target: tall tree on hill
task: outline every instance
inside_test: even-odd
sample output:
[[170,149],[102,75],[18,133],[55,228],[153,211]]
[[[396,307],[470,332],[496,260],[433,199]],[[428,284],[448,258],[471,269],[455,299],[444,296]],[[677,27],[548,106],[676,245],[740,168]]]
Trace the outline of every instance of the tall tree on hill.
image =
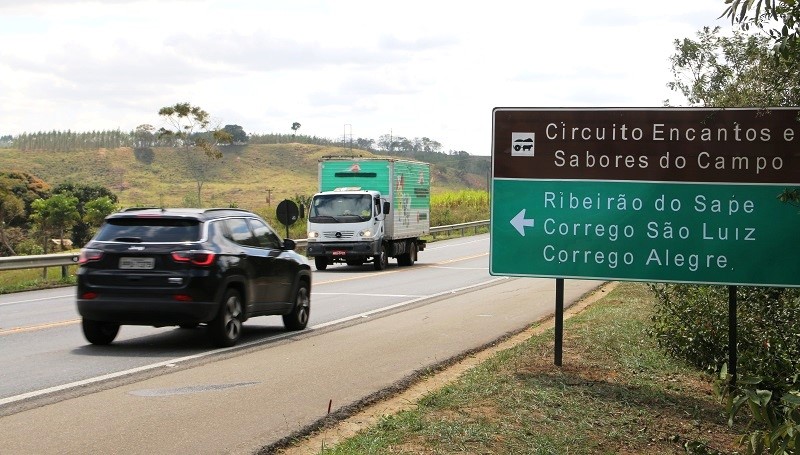
[[223,156],[217,145],[221,142],[230,143],[232,139],[230,134],[223,129],[210,127],[211,119],[209,113],[197,106],[193,106],[189,103],[178,103],[173,106],[167,106],[160,109],[158,114],[163,117],[170,128],[161,127],[158,131],[158,137],[170,139],[182,154],[187,170],[195,181],[197,190],[196,199],[198,206],[202,206],[202,188],[212,173],[214,164]]
[[13,194],[24,202],[24,213],[22,217],[18,217],[13,220],[6,220],[7,223],[16,224],[17,220],[20,226],[26,224],[26,215],[30,213],[32,202],[39,198],[45,198],[49,196],[51,191],[51,186],[46,182],[34,175],[23,171],[10,171],[6,172],[0,172],[0,178],[5,178],[8,186]]
[[248,135],[240,125],[225,125],[223,130],[229,134],[230,134],[232,143],[237,144],[244,144],[248,142]]
[[298,122],[293,122],[291,128],[293,132],[293,137],[302,125]]
[[15,183],[7,177],[0,176],[0,246],[0,250],[5,249],[11,255],[17,255],[7,238],[5,230],[7,222],[23,215],[25,206],[23,201],[11,191]]

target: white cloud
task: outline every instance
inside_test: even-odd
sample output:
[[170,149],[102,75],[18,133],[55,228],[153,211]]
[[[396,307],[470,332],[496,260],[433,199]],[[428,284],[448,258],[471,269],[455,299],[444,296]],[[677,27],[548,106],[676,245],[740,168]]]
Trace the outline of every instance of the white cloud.
[[43,130],[132,129],[143,123],[159,124],[158,108],[184,101],[201,106],[224,124],[235,123],[254,133],[288,132],[293,121],[302,123],[302,133],[338,139],[349,124],[354,137],[378,138],[381,134],[433,138],[449,149],[488,155],[491,139],[491,109],[500,106],[558,107],[563,106],[660,106],[666,97],[678,98],[666,89],[673,40],[692,36],[704,25],[728,25],[717,18],[724,8],[722,0],[677,0],[665,6],[633,0],[552,2],[497,0],[483,4],[410,0],[400,3],[365,1],[335,2],[331,0],[274,2],[252,0],[158,1],[0,1],[0,135]]

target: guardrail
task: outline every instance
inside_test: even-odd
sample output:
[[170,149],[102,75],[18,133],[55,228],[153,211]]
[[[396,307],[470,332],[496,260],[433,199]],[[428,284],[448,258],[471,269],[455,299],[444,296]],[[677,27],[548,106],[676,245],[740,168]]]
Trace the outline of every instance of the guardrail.
[[[52,267],[57,266],[62,266],[62,275],[66,276],[66,266],[77,264],[79,254],[77,253],[64,253],[40,255],[0,257],[0,271],[9,270]],[[451,225],[432,227],[430,229],[431,235],[435,238],[437,234],[460,230],[462,236],[465,235],[467,229],[475,229],[476,234],[479,228],[489,225],[489,220],[478,221]],[[297,239],[296,243],[298,247],[307,247],[307,239]]]

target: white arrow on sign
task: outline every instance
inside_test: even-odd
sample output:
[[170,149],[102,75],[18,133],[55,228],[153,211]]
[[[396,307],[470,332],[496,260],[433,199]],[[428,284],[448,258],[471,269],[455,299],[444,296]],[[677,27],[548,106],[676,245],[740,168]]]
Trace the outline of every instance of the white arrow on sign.
[[521,236],[525,236],[524,227],[534,227],[534,219],[526,219],[525,216],[526,209],[523,209],[510,221],[513,227],[519,232]]

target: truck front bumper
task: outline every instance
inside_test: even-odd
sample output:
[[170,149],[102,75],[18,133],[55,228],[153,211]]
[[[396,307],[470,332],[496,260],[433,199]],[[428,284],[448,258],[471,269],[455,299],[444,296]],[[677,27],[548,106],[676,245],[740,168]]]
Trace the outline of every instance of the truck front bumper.
[[335,260],[366,259],[380,253],[380,240],[375,241],[351,242],[307,242],[307,256],[312,257],[325,257]]

